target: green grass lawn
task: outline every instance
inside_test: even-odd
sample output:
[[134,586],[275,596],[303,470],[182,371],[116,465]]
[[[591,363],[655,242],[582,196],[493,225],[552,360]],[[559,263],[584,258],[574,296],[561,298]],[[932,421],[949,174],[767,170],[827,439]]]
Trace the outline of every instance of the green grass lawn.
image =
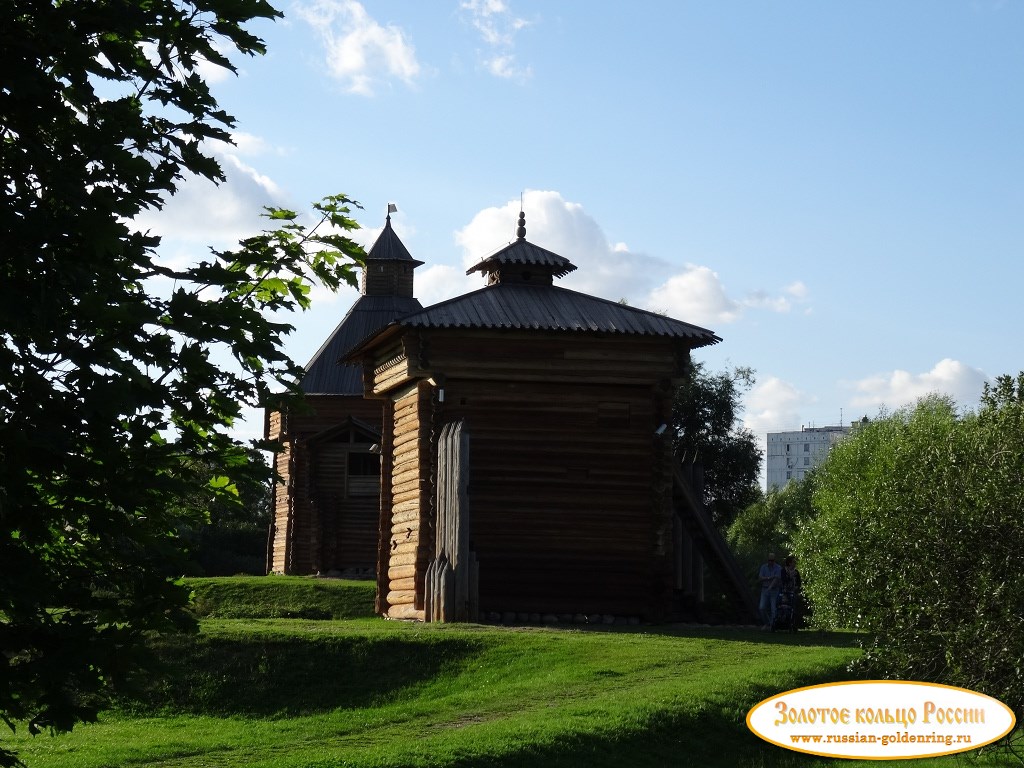
[[[852,766],[859,762],[826,759],[790,752],[761,741],[745,728],[745,713],[756,701],[792,687],[847,677],[844,668],[856,653],[852,635],[805,633],[793,636],[734,629],[610,628],[606,630],[415,624],[360,617],[337,620],[204,618],[200,636],[167,641],[160,649],[166,667],[135,698],[66,736],[15,739],[30,768],[153,766],[184,768],[223,766],[338,768],[345,766],[718,766],[761,768],[772,766]],[[247,600],[261,613],[268,596],[251,597],[262,589],[298,590],[271,600],[282,610],[302,614],[304,597],[300,581],[271,578],[234,602],[233,613],[242,614]],[[366,586],[307,581],[308,592],[359,590]],[[233,589],[248,580],[227,579],[220,587]],[[331,601],[322,594],[308,598],[320,606]],[[949,761],[913,761],[953,766]]]

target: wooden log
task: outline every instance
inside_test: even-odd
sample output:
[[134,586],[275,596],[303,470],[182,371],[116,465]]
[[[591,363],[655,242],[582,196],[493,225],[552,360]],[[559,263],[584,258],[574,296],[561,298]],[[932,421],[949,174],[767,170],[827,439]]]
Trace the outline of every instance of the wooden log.
[[393,590],[388,592],[387,601],[391,606],[395,606],[405,604],[414,604],[416,594],[414,590],[397,591]]
[[405,524],[415,523],[414,528],[418,527],[420,518],[420,514],[419,503],[405,505],[403,510],[394,509],[391,516],[392,530],[397,526]]
[[388,617],[395,619],[419,620],[424,621],[424,610],[415,608],[413,604],[393,605],[387,612]]
[[390,582],[390,591],[397,592],[414,592],[416,587],[416,579],[413,577],[409,577],[405,578],[397,579],[392,578]]
[[394,458],[394,463],[429,454],[429,440],[421,433],[416,431],[408,433],[399,433],[394,436],[395,444],[393,450]]
[[419,458],[422,454],[415,450],[406,451],[394,454],[391,464],[393,474],[407,470],[412,467],[418,466]]
[[419,502],[417,498],[400,502],[393,503],[391,507],[392,519],[398,519],[398,515],[410,513],[411,512],[416,513],[419,509]]
[[414,520],[406,522],[394,522],[391,527],[392,540],[404,541],[414,536],[417,536],[420,528],[418,518]]
[[396,433],[410,431],[418,429],[421,423],[420,415],[418,411],[414,411],[409,414],[395,419],[394,422]]
[[418,487],[397,493],[392,487],[392,504],[399,504],[411,501],[415,501],[418,507],[422,504],[423,490]]
[[392,477],[392,486],[396,487],[408,482],[421,480],[422,474],[422,469],[417,462],[416,464],[411,465],[409,469],[404,469],[399,472],[395,472]]
[[414,563],[391,566],[388,570],[388,577],[393,582],[397,580],[415,577],[417,569]]
[[426,487],[426,480],[419,478],[418,478],[402,483],[392,483],[392,492],[394,496],[411,491],[418,491]]
[[415,392],[406,395],[395,400],[395,408],[394,417],[395,419],[407,417],[411,413],[415,413],[419,407],[419,398]]
[[419,554],[417,551],[409,552],[407,551],[391,555],[389,559],[389,568],[406,565],[415,565],[419,560]]
[[[391,546],[392,557],[393,556],[410,552],[417,552],[421,550],[425,551],[425,547],[421,547],[418,539],[418,535],[414,534],[415,535],[407,540],[402,540]],[[393,537],[392,542],[396,541]]]

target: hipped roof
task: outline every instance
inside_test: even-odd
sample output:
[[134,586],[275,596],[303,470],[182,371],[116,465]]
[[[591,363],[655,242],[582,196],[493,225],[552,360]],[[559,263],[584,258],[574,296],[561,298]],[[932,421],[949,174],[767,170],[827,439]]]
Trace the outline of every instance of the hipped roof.
[[410,297],[380,296],[361,296],[352,307],[306,366],[306,373],[301,382],[301,390],[307,394],[333,394],[363,396],[363,385],[361,367],[358,363],[344,363],[339,361],[360,342],[389,324],[397,317],[415,312],[423,307],[417,299]]
[[409,328],[466,328],[582,332],[677,338],[685,341],[691,349],[719,343],[721,339],[710,330],[652,312],[555,286],[507,283],[492,285],[403,316],[353,349],[348,358],[354,360],[373,346]]
[[[517,239],[469,269],[466,274],[478,271],[488,276],[492,284],[478,290],[402,316],[354,348],[345,359],[355,361],[370,349],[400,333],[402,329],[423,328],[535,330],[668,337],[682,340],[692,349],[717,343],[722,340],[710,330],[649,311],[555,286],[550,278],[563,276],[576,269],[569,259],[527,241],[524,214],[520,213]],[[546,281],[504,280],[503,276],[520,265],[534,265],[547,274]]]
[[498,271],[503,265],[518,264],[526,266],[537,266],[550,267],[552,276],[559,278],[577,269],[567,258],[520,238],[488,257],[483,259],[468,270],[467,275],[478,271],[487,274]]
[[615,334],[676,337],[691,340],[696,347],[717,343],[721,339],[709,330],[645,310],[555,286],[508,283],[493,285],[431,306],[398,319],[396,323],[405,327],[438,328],[498,328],[610,333]]
[[[361,295],[317,352],[305,367],[306,371],[300,385],[303,393],[363,396],[362,367],[357,363],[343,363],[342,358],[359,343],[399,317],[422,309],[421,303],[413,297],[390,295]],[[413,268],[424,263],[413,258],[392,228],[389,214],[384,228],[365,257],[365,261],[386,261],[411,263]]]

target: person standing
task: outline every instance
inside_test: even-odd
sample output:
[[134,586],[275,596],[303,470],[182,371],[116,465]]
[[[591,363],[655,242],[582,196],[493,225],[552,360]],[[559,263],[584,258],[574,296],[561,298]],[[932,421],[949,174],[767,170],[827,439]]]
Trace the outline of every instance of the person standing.
[[782,593],[787,593],[793,614],[793,630],[800,626],[803,612],[802,583],[800,574],[797,568],[795,556],[791,555],[785,559],[782,571],[781,586]]
[[760,613],[765,625],[764,629],[771,629],[774,623],[782,576],[782,568],[776,561],[774,553],[769,553],[767,562],[761,565],[758,576],[761,587],[761,593],[759,607]]

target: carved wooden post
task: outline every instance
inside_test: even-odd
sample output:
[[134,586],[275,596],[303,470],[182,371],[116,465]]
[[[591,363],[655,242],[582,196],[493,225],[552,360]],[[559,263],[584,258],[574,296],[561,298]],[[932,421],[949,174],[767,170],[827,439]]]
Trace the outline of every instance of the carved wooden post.
[[425,620],[430,621],[472,621],[478,617],[477,568],[475,554],[470,548],[470,513],[468,499],[469,461],[469,437],[460,421],[447,424],[442,428],[437,447],[437,495],[434,558],[429,564],[425,578]]

